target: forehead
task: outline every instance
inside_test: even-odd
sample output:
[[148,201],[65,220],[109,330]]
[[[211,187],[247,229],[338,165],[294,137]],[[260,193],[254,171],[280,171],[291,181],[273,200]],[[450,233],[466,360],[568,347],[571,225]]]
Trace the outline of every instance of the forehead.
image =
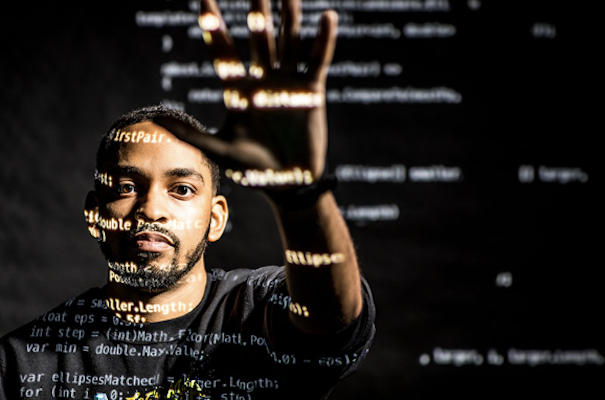
[[192,168],[203,174],[209,173],[209,168],[201,151],[197,148],[185,142],[180,140],[165,128],[150,121],[144,121],[119,129],[114,136],[111,144],[113,149],[113,157],[110,158],[108,167],[115,165],[128,165],[152,171],[180,168]]

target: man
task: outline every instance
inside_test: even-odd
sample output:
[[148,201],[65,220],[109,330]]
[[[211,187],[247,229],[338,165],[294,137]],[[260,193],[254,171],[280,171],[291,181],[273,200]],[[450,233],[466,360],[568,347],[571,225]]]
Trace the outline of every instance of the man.
[[[206,0],[201,3],[200,22],[206,43],[214,50],[216,71],[225,84],[225,103],[229,111],[223,130],[216,136],[208,135],[200,123],[183,112],[157,107],[139,109],[120,117],[104,138],[98,151],[95,190],[87,195],[85,213],[90,233],[98,240],[109,265],[108,283],[70,300],[2,339],[0,346],[0,398],[145,399],[317,399],[326,398],[337,381],[357,370],[374,336],[374,309],[369,289],[360,276],[352,241],[331,192],[332,182],[323,177],[327,144],[327,125],[325,109],[325,82],[336,39],[336,13],[325,12],[307,69],[299,73],[297,48],[300,17],[299,1],[283,1],[279,46],[274,45],[269,1],[252,1],[248,21],[251,33],[252,62],[248,72],[240,62],[215,1]],[[285,267],[266,267],[255,270],[206,270],[203,256],[207,243],[220,239],[228,218],[227,200],[218,193],[218,171],[214,161],[221,163],[227,176],[239,185],[262,189],[272,207],[282,236]]]

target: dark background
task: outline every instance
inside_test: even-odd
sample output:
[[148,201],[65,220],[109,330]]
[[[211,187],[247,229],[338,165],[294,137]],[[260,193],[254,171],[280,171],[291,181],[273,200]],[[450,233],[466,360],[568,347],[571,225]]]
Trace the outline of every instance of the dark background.
[[[349,12],[356,24],[390,22],[401,32],[406,23],[438,23],[456,26],[456,34],[446,38],[341,38],[334,61],[396,63],[402,67],[401,75],[360,78],[332,77],[328,89],[342,90],[346,87],[389,88],[451,88],[462,95],[461,103],[329,104],[330,134],[329,166],[332,171],[343,165],[372,166],[442,166],[460,168],[462,178],[454,182],[417,181],[385,182],[341,181],[335,193],[351,228],[365,276],[373,287],[378,312],[376,341],[360,373],[336,388],[333,399],[439,398],[448,394],[470,399],[547,397],[568,393],[580,399],[601,392],[605,349],[602,304],[602,208],[595,189],[602,185],[602,170],[596,157],[602,130],[598,113],[602,75],[597,58],[597,27],[589,21],[594,11],[570,3],[532,0],[523,2],[449,1],[449,11]],[[211,60],[201,41],[186,38],[187,27],[137,27],[136,11],[189,10],[187,1],[104,1],[35,5],[25,2],[2,9],[0,68],[0,305],[0,334],[6,333],[68,298],[106,281],[106,266],[94,240],[87,233],[83,216],[84,197],[92,185],[94,157],[100,136],[119,115],[134,108],[167,100],[178,101],[210,127],[221,126],[222,105],[186,102],[189,88],[220,87],[214,78],[173,78],[171,91],[162,89],[161,65],[169,61],[200,62]],[[269,209],[257,193],[225,183],[222,190],[230,200],[232,225],[223,239],[208,249],[207,266],[229,268],[281,264],[281,249]],[[355,220],[351,207],[382,207],[398,211],[394,219]],[[565,183],[539,175],[540,166],[579,171],[582,178]],[[518,172],[531,165],[535,173],[533,182],[522,182]],[[514,358],[518,351],[534,350],[534,364]],[[161,50],[165,34],[175,41],[169,53]],[[556,358],[561,354],[591,354],[590,358]]]

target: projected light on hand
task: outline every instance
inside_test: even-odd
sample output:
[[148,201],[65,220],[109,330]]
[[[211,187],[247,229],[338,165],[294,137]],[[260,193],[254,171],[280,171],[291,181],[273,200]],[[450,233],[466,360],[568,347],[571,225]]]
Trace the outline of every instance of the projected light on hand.
[[198,23],[201,29],[205,31],[216,31],[220,26],[220,21],[218,17],[211,13],[205,13],[200,15],[198,19]]
[[321,106],[324,104],[324,97],[321,93],[307,92],[295,92],[282,90],[282,91],[259,90],[253,95],[252,99],[253,105],[257,108],[313,108]]
[[266,28],[266,19],[264,15],[260,12],[250,12],[247,17],[247,23],[249,28],[251,32],[256,33],[263,32]]
[[214,60],[214,67],[217,75],[223,80],[237,78],[242,78],[247,75],[246,70],[244,66],[241,62],[233,61],[228,61]]
[[290,170],[278,170],[268,169],[262,170],[248,169],[244,171],[235,171],[229,168],[225,172],[225,176],[230,179],[235,183],[243,186],[258,187],[278,186],[287,185],[295,185],[302,186],[312,184],[314,180],[311,171],[301,169],[297,167]]
[[249,75],[255,79],[259,79],[263,77],[264,75],[264,69],[260,66],[252,62],[249,68]]
[[224,90],[223,95],[224,102],[226,107],[230,109],[242,110],[246,110],[248,107],[248,99],[241,96],[239,91],[235,90]]

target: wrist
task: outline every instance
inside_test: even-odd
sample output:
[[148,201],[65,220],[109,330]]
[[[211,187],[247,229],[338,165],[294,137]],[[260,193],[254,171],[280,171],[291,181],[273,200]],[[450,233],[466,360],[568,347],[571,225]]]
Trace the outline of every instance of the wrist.
[[337,179],[335,175],[327,174],[324,170],[324,174],[319,179],[312,182],[311,184],[299,186],[280,189],[273,189],[265,188],[263,191],[268,198],[279,208],[285,211],[299,211],[307,209],[316,204],[321,195],[329,191],[334,190],[337,185]]

